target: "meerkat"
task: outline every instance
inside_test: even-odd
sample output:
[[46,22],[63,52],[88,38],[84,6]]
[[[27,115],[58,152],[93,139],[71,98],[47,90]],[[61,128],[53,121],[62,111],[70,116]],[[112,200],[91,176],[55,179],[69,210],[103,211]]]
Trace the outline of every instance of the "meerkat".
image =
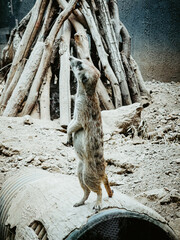
[[96,67],[88,60],[81,60],[74,57],[70,57],[70,61],[72,70],[77,80],[77,91],[75,103],[74,117],[68,126],[67,131],[68,136],[67,143],[72,143],[72,133],[73,135],[73,143],[75,151],[79,159],[78,172],[78,176],[80,184],[84,192],[84,195],[80,202],[77,203],[73,206],[77,207],[83,205],[88,198],[91,190],[97,194],[97,199],[94,208],[96,212],[100,210],[102,201],[102,192],[101,183],[103,182],[109,197],[112,197],[113,193],[110,187],[109,182],[107,176],[105,172],[106,163],[104,157],[103,140],[103,136],[101,114],[98,97],[97,98],[96,87],[97,82],[100,77],[100,73]]

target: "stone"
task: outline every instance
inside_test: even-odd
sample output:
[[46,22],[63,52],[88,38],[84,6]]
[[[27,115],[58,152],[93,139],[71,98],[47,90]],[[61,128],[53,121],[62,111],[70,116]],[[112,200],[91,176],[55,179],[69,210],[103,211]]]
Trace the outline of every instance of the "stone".
[[161,188],[159,189],[153,189],[145,192],[139,193],[141,194],[136,195],[136,198],[140,199],[142,198],[146,198],[152,201],[160,200],[161,199],[167,195],[167,190],[163,189],[165,188]]
[[143,108],[142,107],[140,103],[135,103],[127,106],[123,106],[119,108],[111,110],[105,110],[101,112],[102,117],[102,121],[103,129],[104,134],[121,133],[126,133],[128,129],[128,128],[133,126],[137,129],[141,121],[141,112]]
[[34,159],[35,157],[32,155],[29,156],[29,157],[25,159],[26,164],[27,163],[31,163]]
[[175,189],[172,190],[161,199],[160,203],[161,205],[173,203],[180,203],[180,193]]
[[43,170],[44,169],[45,170],[50,168],[51,166],[51,164],[47,163],[44,162],[41,166]]
[[27,115],[23,117],[23,124],[30,125],[34,124],[33,123],[33,120],[31,116]]

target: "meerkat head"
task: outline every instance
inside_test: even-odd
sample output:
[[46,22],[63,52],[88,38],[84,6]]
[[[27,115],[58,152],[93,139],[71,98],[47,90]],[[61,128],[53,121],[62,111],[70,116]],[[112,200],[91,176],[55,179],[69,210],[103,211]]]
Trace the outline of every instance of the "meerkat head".
[[98,69],[93,65],[93,63],[85,59],[81,60],[71,56],[70,58],[69,58],[72,70],[79,83],[82,84],[85,90],[88,95],[93,95],[95,92],[96,85],[98,80],[100,77],[100,73]]

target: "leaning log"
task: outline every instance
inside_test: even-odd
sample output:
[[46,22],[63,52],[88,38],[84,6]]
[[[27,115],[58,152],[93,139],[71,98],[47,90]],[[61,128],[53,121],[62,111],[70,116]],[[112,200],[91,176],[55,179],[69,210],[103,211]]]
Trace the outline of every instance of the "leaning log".
[[24,100],[27,95],[33,79],[39,65],[43,51],[44,45],[45,44],[41,42],[37,42],[36,45],[33,50],[21,76],[18,83],[15,88],[12,94],[4,111],[3,116],[10,116],[12,117],[17,115],[18,111],[20,111],[21,104]]
[[[52,76],[52,72],[50,66],[49,69],[48,69],[45,77],[45,81],[40,98],[40,117],[41,119],[50,120],[51,116],[50,118],[50,84]],[[32,114],[31,115],[32,117]]]

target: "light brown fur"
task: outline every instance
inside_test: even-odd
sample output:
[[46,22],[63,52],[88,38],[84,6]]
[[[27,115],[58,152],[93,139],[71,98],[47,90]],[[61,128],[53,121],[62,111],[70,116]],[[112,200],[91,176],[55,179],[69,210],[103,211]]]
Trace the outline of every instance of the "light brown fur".
[[105,172],[105,168],[106,164],[104,159],[103,138],[101,115],[98,98],[95,91],[97,82],[100,76],[99,72],[92,63],[86,60],[81,60],[71,57],[70,60],[72,69],[77,79],[78,83],[77,94],[76,98],[74,116],[68,127],[68,142],[72,141],[71,140],[72,133],[74,133],[74,147],[77,154],[79,158],[78,175],[81,186],[84,191],[84,196],[80,202],[73,206],[79,206],[84,204],[88,197],[91,191],[97,193],[97,199],[96,203],[94,207],[97,212],[100,208],[102,200],[102,195],[101,182],[103,182],[109,197],[112,197],[112,192]]

